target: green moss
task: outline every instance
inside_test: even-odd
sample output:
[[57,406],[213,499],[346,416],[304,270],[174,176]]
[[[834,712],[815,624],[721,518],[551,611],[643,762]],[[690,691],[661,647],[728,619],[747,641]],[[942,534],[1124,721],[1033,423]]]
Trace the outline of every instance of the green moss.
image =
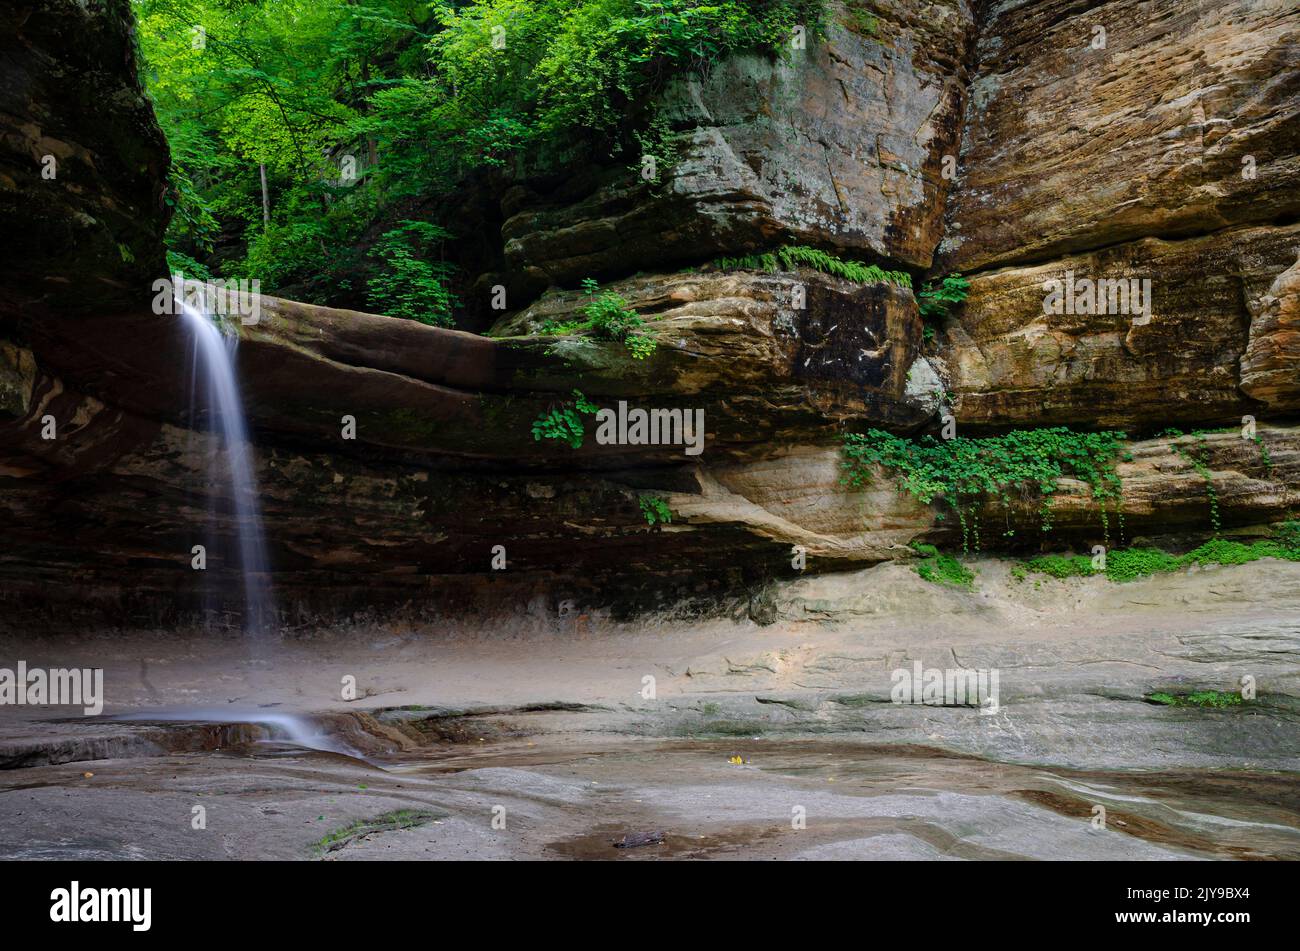
[[914,568],[918,575],[926,581],[937,584],[945,584],[970,589],[973,585],[975,573],[953,556],[941,553],[932,544],[914,543],[912,547],[919,554],[925,556]]
[[1220,709],[1244,704],[1243,698],[1237,693],[1213,690],[1208,690],[1184,694],[1173,694],[1166,692],[1154,692],[1145,697],[1148,701],[1159,705],[1207,707]]
[[857,6],[848,6],[847,11],[847,23],[851,29],[863,35],[874,37],[879,36],[879,21],[876,16]]
[[730,737],[756,737],[766,732],[771,724],[756,720],[711,719],[705,722],[688,723],[678,727],[673,732],[680,736],[693,737],[709,737],[713,736]]
[[403,809],[383,814],[367,820],[359,820],[328,833],[315,844],[315,849],[319,855],[340,849],[356,838],[377,832],[394,831],[422,825],[445,817],[447,813],[424,810],[409,810]]
[[434,442],[442,431],[438,421],[410,409],[403,408],[388,411],[384,414],[386,423],[393,435],[399,435],[407,441],[415,442],[419,441]]
[[1100,572],[1093,567],[1091,558],[1082,555],[1076,556],[1045,555],[1029,559],[1024,565],[1026,571],[1045,574],[1058,579],[1073,577],[1089,577]]

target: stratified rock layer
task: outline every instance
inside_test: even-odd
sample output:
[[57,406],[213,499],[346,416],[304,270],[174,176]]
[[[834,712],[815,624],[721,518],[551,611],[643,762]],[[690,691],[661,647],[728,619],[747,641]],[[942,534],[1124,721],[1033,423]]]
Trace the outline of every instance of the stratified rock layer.
[[1241,359],[1241,390],[1252,398],[1267,404],[1269,411],[1300,410],[1300,259],[1280,275],[1267,291],[1250,302],[1251,322],[1247,348]]
[[[1294,262],[1300,242],[1300,226],[1229,229],[1203,237],[1172,241],[1150,238],[1026,267],[1009,267],[971,275],[970,297],[945,331],[943,352],[959,421],[975,426],[1034,426],[1060,424],[1153,428],[1221,424],[1290,404],[1300,393],[1295,350],[1289,347],[1287,310],[1296,307],[1295,284],[1277,277]],[[1044,313],[1048,281],[1060,281],[1065,294],[1069,278],[1080,288],[1082,281],[1120,281],[1130,293],[1128,313],[1119,312],[1123,297],[1107,294],[1105,313],[1065,313]],[[1267,293],[1272,285],[1277,293],[1254,319],[1249,304]],[[1150,306],[1142,314],[1131,306],[1149,290]],[[1259,384],[1242,385],[1245,367],[1252,367]]]
[[965,0],[940,3],[889,2],[847,14],[839,3],[825,39],[808,38],[807,49],[737,55],[714,66],[706,77],[676,81],[663,94],[662,115],[674,125],[677,154],[659,187],[644,185],[637,169],[618,168],[593,177],[579,175],[549,197],[520,189],[507,200],[511,213],[502,230],[508,262],[514,270],[534,272],[542,282],[574,283],[589,276],[611,276],[788,242],[838,247],[861,255],[885,257],[915,268],[927,268],[941,232],[945,181],[941,157],[955,149],[965,78],[962,62],[973,31],[972,17]]
[[1224,0],[1192,4],[1181,0],[1108,0],[1104,3],[1072,4],[1044,1],[989,4],[978,44],[980,66],[970,91],[960,162],[959,186],[953,190],[944,257],[946,267],[964,271],[1034,261],[1147,236],[1178,237],[1240,224],[1270,222],[1300,213],[1300,8],[1291,0]]

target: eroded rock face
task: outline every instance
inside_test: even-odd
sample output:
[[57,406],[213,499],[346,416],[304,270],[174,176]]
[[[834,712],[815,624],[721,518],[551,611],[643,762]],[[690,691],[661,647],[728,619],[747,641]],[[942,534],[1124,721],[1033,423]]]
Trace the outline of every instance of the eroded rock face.
[[[606,287],[648,320],[660,344],[649,360],[633,360],[618,343],[598,342],[587,336],[517,338],[513,335],[538,331],[548,322],[580,321],[591,298],[582,292],[550,291],[533,305],[494,327],[512,353],[500,360],[516,367],[510,382],[514,390],[542,388],[562,392],[579,385],[589,395],[663,400],[667,396],[706,408],[711,434],[723,443],[754,444],[777,438],[797,438],[846,419],[878,420],[905,427],[920,425],[934,412],[928,394],[909,390],[909,372],[920,356],[921,325],[910,289],[885,284],[861,285],[806,269],[793,273],[725,272],[686,273],[632,278]],[[554,365],[561,360],[567,371],[558,374]]]
[[[886,284],[861,285],[808,270],[795,273],[688,273],[631,279],[608,286],[647,318],[659,344],[649,359],[635,360],[621,343],[588,335],[533,334],[547,321],[579,321],[592,298],[581,292],[550,292],[528,309],[501,322],[496,339],[379,316],[263,297],[256,323],[229,322],[241,337],[236,362],[251,425],[271,438],[286,437],[343,452],[380,449],[402,460],[456,459],[568,466],[683,461],[681,446],[598,445],[590,436],[579,451],[532,436],[532,422],[549,408],[572,402],[575,388],[600,405],[703,410],[709,452],[766,453],[768,443],[829,434],[843,420],[881,421],[904,427],[919,426],[935,412],[935,382],[928,391],[922,386],[921,325],[910,290]],[[50,317],[36,333],[45,365],[88,391],[140,416],[187,424],[184,372],[192,363],[189,340],[176,317],[139,312],[107,315],[86,327],[75,318]],[[344,415],[355,421],[355,441],[340,440]]]
[[1247,348],[1241,359],[1241,390],[1249,396],[1266,404],[1271,412],[1300,409],[1300,260],[1278,276],[1266,293],[1250,302],[1251,321]]
[[[971,275],[970,297],[945,332],[944,354],[958,417],[965,424],[980,426],[1028,426],[1070,424],[1109,427],[1154,427],[1223,424],[1264,411],[1264,395],[1291,400],[1300,395],[1300,374],[1294,351],[1287,346],[1289,323],[1284,311],[1295,298],[1288,282],[1277,276],[1293,263],[1300,240],[1300,226],[1229,229],[1203,237],[1173,241],[1146,239],[1029,267],[1010,267]],[[1105,280],[1150,281],[1150,313],[1137,313],[1133,302],[1146,296],[1140,283],[1129,300],[1129,313],[1043,313],[1050,279],[1065,282],[1069,272],[1076,282]],[[1279,295],[1262,306],[1255,324],[1246,303],[1265,295],[1277,279]],[[1120,311],[1123,298],[1107,294],[1105,310]]]
[[[1231,432],[1206,436],[1206,452],[1224,529],[1246,531],[1293,515],[1300,502],[1300,434],[1275,422],[1300,407],[1297,332],[1296,12],[1291,4],[1114,0],[1068,11],[1050,0],[986,5],[957,191],[950,197],[948,245],[936,271],[959,265],[971,278],[971,297],[929,346],[910,290],[800,273],[671,269],[790,241],[919,271],[927,267],[944,228],[943,156],[955,153],[974,18],[962,0],[889,0],[842,8],[828,40],[789,60],[743,55],[667,92],[664,104],[683,140],[683,157],[661,188],[647,189],[630,169],[580,171],[556,191],[506,195],[503,239],[511,301],[531,304],[499,321],[491,339],[360,313],[263,298],[261,320],[239,329],[238,371],[255,440],[267,538],[282,609],[303,623],[360,609],[436,614],[484,608],[548,614],[596,603],[630,611],[679,599],[702,611],[792,573],[792,546],[805,548],[814,572],[906,556],[913,540],[960,547],[959,527],[897,491],[889,473],[861,492],[842,486],[837,432],[869,426],[915,432],[950,405],[961,432],[1039,426],[1197,429],[1256,415],[1268,454]],[[0,152],[0,210],[40,217],[35,242],[25,224],[10,228],[0,308],[0,508],[7,530],[0,566],[5,620],[170,623],[207,608],[238,614],[233,505],[210,465],[219,447],[187,418],[189,350],[174,318],[148,312],[149,281],[160,275],[164,146],[133,80],[127,3],[34,3],[9,16]],[[1165,438],[1135,444],[1121,471],[1126,533],[1193,543],[1211,530],[1205,479]],[[581,450],[533,438],[531,423],[579,389],[597,403],[704,410],[706,451],[692,458],[679,447],[597,446],[591,420]],[[983,508],[984,548],[1097,543],[1120,531],[1116,512],[1105,527],[1085,485],[1065,483],[1045,537],[1037,498]],[[580,320],[589,297],[556,286],[598,276],[654,327],[660,346],[640,362],[615,341],[537,334],[544,322]],[[1042,312],[1045,279],[1150,279],[1150,313]],[[57,180],[40,180],[31,162],[49,140],[66,146]],[[196,581],[187,554],[200,535],[212,535],[212,569]],[[667,499],[674,521],[651,527],[639,506],[644,494]],[[97,41],[53,49],[53,22]],[[1107,28],[1107,50],[1088,49],[1094,22]],[[495,545],[506,547],[507,571],[490,569]],[[46,416],[57,421],[58,439],[41,438]],[[344,416],[356,422],[356,440],[342,438]]]
[[1188,457],[1205,460],[1220,508],[1235,527],[1285,519],[1300,499],[1300,427],[1267,427],[1259,432],[1265,448],[1235,432],[1205,434],[1203,442],[1192,437],[1145,439],[1127,448],[1132,458],[1117,463],[1116,471],[1123,484],[1123,506],[1107,505],[1106,517],[1085,483],[1063,479],[1051,507],[1051,532],[1044,532],[1040,497],[1012,498],[1006,507],[992,501],[967,516],[970,532],[965,540],[957,520],[945,505],[927,506],[898,490],[896,476],[881,468],[867,487],[854,491],[842,485],[842,458],[836,446],[800,446],[768,459],[712,467],[699,474],[695,490],[671,494],[670,502],[694,530],[733,524],[786,546],[802,546],[815,564],[880,561],[908,555],[912,541],[932,542],[950,550],[962,546],[1036,551],[1071,544],[1129,545],[1136,538],[1197,538],[1213,531],[1207,481]]
[[0,45],[5,49],[0,72],[0,259],[5,278],[0,283],[0,319],[17,319],[21,310],[34,307],[83,312],[148,301],[152,279],[166,272],[161,238],[170,214],[165,204],[163,179],[168,161],[167,145],[137,77],[130,0],[78,3],[67,0],[30,0],[6,5],[0,13]]
[[[653,458],[628,467],[596,469],[578,453],[544,467],[523,467],[515,460],[469,464],[432,451],[419,463],[367,445],[343,452],[334,441],[301,438],[261,442],[255,459],[277,604],[289,625],[370,612],[430,616],[469,612],[569,617],[593,605],[630,612],[683,602],[698,610],[739,607],[771,578],[793,578],[792,546],[804,547],[812,572],[907,556],[912,541],[931,541],[953,550],[963,543],[956,522],[898,492],[893,475],[882,471],[865,491],[844,487],[838,450],[833,441],[738,459],[721,452],[671,464]],[[0,556],[0,620],[28,630],[77,623],[148,625],[240,617],[236,508],[224,481],[211,475],[220,445],[208,434],[127,412],[75,391],[42,370],[30,350],[0,347],[0,484],[6,544]],[[1268,454],[1234,431],[1179,443],[1207,460],[1225,530],[1285,519],[1300,502],[1300,429],[1263,425],[1258,430]],[[1211,527],[1206,479],[1167,438],[1137,443],[1117,469],[1124,482],[1124,538],[1201,538]],[[1044,535],[1038,499],[986,505],[979,515],[985,549],[1085,546],[1107,539],[1101,513],[1085,485],[1066,480],[1053,505],[1053,531]],[[673,523],[650,527],[638,506],[645,492],[668,499]],[[190,569],[194,544],[208,546],[208,570]],[[1120,522],[1112,506],[1108,524],[1112,544],[1119,542]],[[507,570],[490,570],[497,545],[504,546]],[[58,423],[57,439],[42,438],[47,414]]]
[[[290,625],[380,610],[442,616],[460,611],[561,615],[577,605],[620,604],[625,611],[693,599],[710,605],[760,581],[777,550],[772,542],[734,525],[685,535],[648,526],[637,501],[645,490],[690,486],[681,462],[595,472],[573,455],[566,465],[530,468],[506,454],[495,463],[454,458],[434,431],[421,454],[341,441],[336,427],[331,432],[261,439],[254,458],[272,578],[281,619]],[[7,540],[0,558],[0,626],[43,629],[73,623],[139,625],[178,624],[204,617],[237,624],[242,610],[236,506],[221,472],[223,446],[210,434],[124,411],[70,388],[22,347],[0,347],[0,512]],[[191,548],[207,545],[207,570],[191,570]],[[496,545],[505,546],[506,570],[491,570]],[[47,415],[56,421],[56,438],[46,438]]]
[[897,0],[846,11],[839,5],[827,37],[781,58],[765,54],[738,55],[716,65],[706,78],[678,81],[665,91],[661,108],[676,130],[679,156],[660,187],[644,186],[636,169],[614,169],[594,179],[581,177],[550,197],[517,192],[507,199],[513,211],[502,230],[508,262],[513,270],[534,272],[540,281],[571,285],[588,276],[616,276],[665,264],[696,263],[721,255],[789,242],[837,247],[861,256],[880,256],[916,269],[927,267],[940,234],[945,181],[940,174],[943,155],[954,150],[965,80],[963,62],[974,22],[966,0],[921,4]]
[[978,73],[971,86],[960,160],[961,176],[952,196],[944,257],[947,267],[964,271],[1049,258],[1147,236],[1176,237],[1240,224],[1270,222],[1300,212],[1300,11],[1291,0],[1238,0],[1193,4],[1178,0],[1112,0],[1099,4],[1064,5],[1055,2],[991,3],[980,28]]

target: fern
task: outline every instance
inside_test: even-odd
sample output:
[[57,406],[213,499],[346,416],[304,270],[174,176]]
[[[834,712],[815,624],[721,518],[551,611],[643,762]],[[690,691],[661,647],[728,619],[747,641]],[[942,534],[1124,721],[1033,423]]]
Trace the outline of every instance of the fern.
[[950,306],[958,305],[965,301],[969,292],[969,282],[959,274],[953,273],[943,278],[937,286],[927,281],[917,295],[917,300],[922,318],[927,320],[942,319],[948,316]]
[[886,283],[908,288],[912,286],[910,275],[902,271],[885,270],[876,265],[844,260],[822,250],[806,246],[788,245],[773,251],[737,257],[719,258],[712,263],[718,270],[756,270],[768,272],[791,271],[804,267],[851,281],[855,283],[870,284]]

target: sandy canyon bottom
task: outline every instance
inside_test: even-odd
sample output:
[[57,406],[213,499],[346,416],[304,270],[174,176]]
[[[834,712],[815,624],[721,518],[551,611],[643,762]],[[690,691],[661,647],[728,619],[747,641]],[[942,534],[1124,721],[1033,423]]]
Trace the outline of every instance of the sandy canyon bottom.
[[[0,637],[0,666],[103,667],[106,711],[90,718],[70,708],[0,706],[0,859],[375,859],[1300,859],[1300,565],[1270,561],[1189,571],[1121,585],[1098,579],[1014,581],[1003,563],[987,561],[973,593],[927,584],[902,564],[800,580],[775,589],[763,627],[746,617],[700,620],[664,616],[625,626],[599,616],[559,617],[548,603],[521,617],[489,623],[389,623],[292,630],[263,640],[195,632],[70,632],[40,638],[12,632]],[[997,709],[892,702],[895,673],[921,669],[998,671]],[[1241,691],[1245,679],[1255,696],[1225,707],[1154,703],[1150,695]]]

